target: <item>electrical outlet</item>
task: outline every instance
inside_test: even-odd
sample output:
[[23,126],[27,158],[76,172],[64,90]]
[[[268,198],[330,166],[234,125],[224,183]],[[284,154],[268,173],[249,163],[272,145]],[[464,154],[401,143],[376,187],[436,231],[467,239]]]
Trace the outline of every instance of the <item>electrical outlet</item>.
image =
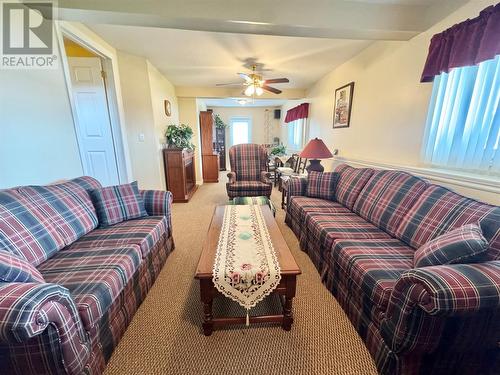
[[140,142],[144,142],[145,140],[145,134],[143,133],[139,133],[138,137],[139,141]]

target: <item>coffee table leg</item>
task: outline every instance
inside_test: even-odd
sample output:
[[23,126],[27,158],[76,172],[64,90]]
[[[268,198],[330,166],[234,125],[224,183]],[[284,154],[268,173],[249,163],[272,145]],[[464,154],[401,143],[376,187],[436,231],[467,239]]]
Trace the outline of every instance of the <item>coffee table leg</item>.
[[212,306],[213,300],[212,285],[211,280],[200,280],[200,288],[201,298],[203,305],[203,321],[202,325],[205,336],[210,336],[213,331],[213,321]]
[[283,317],[282,328],[287,331],[290,331],[293,323],[292,302],[294,295],[295,297],[296,285],[296,276],[289,276],[286,284],[286,288],[285,301],[283,307]]

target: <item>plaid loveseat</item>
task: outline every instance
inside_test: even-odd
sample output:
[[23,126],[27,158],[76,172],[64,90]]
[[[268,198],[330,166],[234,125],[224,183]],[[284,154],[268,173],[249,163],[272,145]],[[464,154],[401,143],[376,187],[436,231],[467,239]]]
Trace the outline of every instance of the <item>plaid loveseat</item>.
[[[401,171],[357,169],[344,164],[337,167],[334,173],[333,193],[330,200],[307,197],[308,178],[293,178],[289,180],[286,222],[300,240],[301,249],[307,253],[321,275],[324,284],[336,298],[363,339],[381,374],[485,374],[498,372],[500,351],[500,208],[470,199]],[[413,260],[416,249],[443,234],[470,223],[478,223],[489,246],[481,262],[466,264],[453,264],[414,268]]]
[[[134,314],[154,282],[174,245],[172,237],[171,210],[172,195],[167,191],[140,191],[149,216],[123,222],[100,229],[95,209],[89,195],[88,190],[102,187],[98,181],[89,177],[81,177],[59,184],[44,186],[27,186],[0,191],[0,275],[4,277],[0,281],[0,369],[3,374],[101,374],[108,360]],[[7,282],[14,272],[19,272],[15,282]],[[36,277],[26,276],[29,269],[36,272]],[[16,264],[4,261],[10,257],[18,260]],[[15,266],[25,261],[24,269]]]
[[257,144],[240,144],[230,147],[229,152],[231,171],[227,175],[229,180],[226,185],[227,193],[230,199],[237,197],[242,197],[265,196],[269,199],[272,191],[272,183],[270,179],[270,174],[267,170],[267,166],[268,156],[265,148]]

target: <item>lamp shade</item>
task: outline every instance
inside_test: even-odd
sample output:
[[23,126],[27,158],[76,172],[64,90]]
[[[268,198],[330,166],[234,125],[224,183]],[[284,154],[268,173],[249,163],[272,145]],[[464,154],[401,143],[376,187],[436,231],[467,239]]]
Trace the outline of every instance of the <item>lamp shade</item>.
[[333,156],[332,154],[322,140],[318,138],[313,138],[315,139],[310,140],[303,150],[300,154],[300,158],[317,159],[321,159],[330,158]]

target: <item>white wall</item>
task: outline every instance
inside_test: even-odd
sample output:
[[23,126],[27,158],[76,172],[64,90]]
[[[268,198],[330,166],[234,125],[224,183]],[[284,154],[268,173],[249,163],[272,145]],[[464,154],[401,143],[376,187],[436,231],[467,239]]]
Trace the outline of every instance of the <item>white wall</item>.
[[[226,162],[228,170],[229,168],[229,162],[228,151],[232,144],[230,126],[231,117],[247,117],[251,119],[252,125],[250,139],[250,143],[265,144],[272,143],[274,137],[281,137],[280,128],[280,123],[279,119],[274,119],[274,109],[280,109],[280,107],[271,107],[267,108],[261,107],[209,107],[213,110],[214,114],[219,114],[221,118],[228,126],[226,129]],[[270,125],[268,133],[264,127],[265,121],[266,111],[268,111],[269,121]]]
[[[310,112],[310,139],[317,136],[323,139],[330,149],[339,148],[339,154],[342,158],[385,163],[398,166],[421,166],[420,154],[432,84],[428,83],[420,83],[420,77],[425,61],[431,37],[454,24],[477,16],[482,9],[496,1],[477,0],[470,2],[425,32],[406,42],[377,42],[321,79],[308,91],[307,100],[311,103]],[[350,128],[332,129],[334,90],[352,81],[355,82],[351,122]],[[480,191],[471,192],[471,190],[453,186],[455,190],[476,198],[491,201],[491,196]],[[332,164],[324,161],[326,168],[331,168]]]

